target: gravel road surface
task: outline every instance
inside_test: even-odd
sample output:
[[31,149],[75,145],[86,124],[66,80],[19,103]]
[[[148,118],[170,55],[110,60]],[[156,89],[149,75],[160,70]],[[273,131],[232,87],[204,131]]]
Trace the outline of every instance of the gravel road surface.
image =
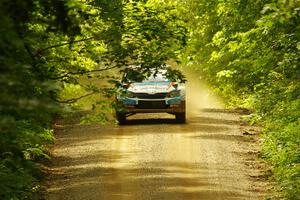
[[55,125],[56,133],[56,142],[51,151],[53,158],[49,167],[49,174],[46,179],[45,186],[45,199],[50,200],[148,200],[177,200],[200,199],[207,200],[228,199],[232,200],[263,199],[266,193],[265,189],[268,185],[264,177],[264,167],[256,161],[257,153],[257,131],[243,124],[240,120],[240,114],[234,111],[217,108],[204,108],[197,110],[193,110],[193,115],[189,116],[186,124],[175,124],[173,115],[163,114],[142,114],[130,117],[127,124],[122,126],[114,125],[108,125],[104,126],[94,125],[83,126],[75,123],[59,123]]

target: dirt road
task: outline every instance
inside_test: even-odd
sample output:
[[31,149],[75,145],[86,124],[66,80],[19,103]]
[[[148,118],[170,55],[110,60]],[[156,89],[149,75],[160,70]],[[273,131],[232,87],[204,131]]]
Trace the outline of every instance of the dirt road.
[[261,178],[263,173],[255,160],[257,151],[255,140],[248,132],[253,128],[241,125],[239,114],[233,111],[214,108],[208,108],[195,111],[193,116],[189,117],[187,124],[175,124],[171,115],[164,114],[160,115],[137,115],[131,117],[127,125],[122,126],[114,125],[101,126],[97,125],[84,126],[76,125],[57,125],[56,129],[57,135],[56,145],[52,149],[53,157],[50,174],[47,179],[46,185],[47,189],[46,200],[100,200],[143,200],[153,199],[157,200],[196,199],[208,200],[213,199],[263,199],[266,183]]

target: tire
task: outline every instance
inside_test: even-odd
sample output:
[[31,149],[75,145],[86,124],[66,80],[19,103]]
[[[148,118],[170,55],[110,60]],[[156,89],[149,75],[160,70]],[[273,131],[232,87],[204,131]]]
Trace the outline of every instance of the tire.
[[126,120],[126,114],[121,112],[116,112],[116,118],[120,125],[125,124]]
[[180,113],[177,113],[175,114],[177,123],[185,123],[186,121],[186,113],[184,112]]

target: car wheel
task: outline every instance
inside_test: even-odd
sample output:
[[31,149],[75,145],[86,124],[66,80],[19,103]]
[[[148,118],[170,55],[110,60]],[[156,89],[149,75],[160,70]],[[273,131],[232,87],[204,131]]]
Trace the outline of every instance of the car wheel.
[[117,120],[119,123],[120,124],[125,124],[126,120],[126,114],[121,112],[116,112],[116,116]]
[[179,123],[185,123],[186,121],[186,113],[184,112],[180,113],[176,113],[175,115],[176,117],[176,121]]

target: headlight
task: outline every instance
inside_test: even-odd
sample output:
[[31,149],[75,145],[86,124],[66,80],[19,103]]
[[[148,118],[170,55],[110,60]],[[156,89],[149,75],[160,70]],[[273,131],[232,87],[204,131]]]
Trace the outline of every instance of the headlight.
[[172,91],[167,95],[167,96],[171,98],[178,97],[180,96],[180,91],[176,90]]
[[130,98],[134,98],[135,96],[135,94],[134,93],[129,91],[125,91],[123,95],[125,96],[123,97]]

